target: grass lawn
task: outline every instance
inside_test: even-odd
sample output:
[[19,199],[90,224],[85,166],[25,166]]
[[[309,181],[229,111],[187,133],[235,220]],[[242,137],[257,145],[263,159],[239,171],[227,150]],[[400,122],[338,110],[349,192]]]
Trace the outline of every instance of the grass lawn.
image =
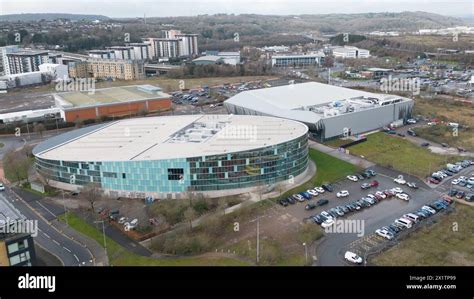
[[[421,229],[409,235],[407,239],[400,242],[400,244],[393,247],[375,257],[373,261],[376,265],[387,266],[474,266],[474,240],[473,236],[474,228],[474,208],[456,203],[456,211],[448,215],[440,215],[438,222],[432,225]],[[457,231],[454,231],[455,223],[458,225]]]
[[0,142],[0,148],[3,148],[4,146],[4,144]]
[[[198,257],[172,258],[156,259],[137,255],[128,251],[110,238],[106,236],[107,247],[109,259],[109,264],[113,266],[244,266],[248,264],[239,260],[229,258],[217,257]],[[71,227],[85,235],[97,241],[103,247],[103,236],[101,232],[86,222],[82,218],[71,212],[67,212],[67,218],[68,222]],[[65,216],[62,215],[58,218],[63,222]]]
[[302,192],[321,184],[326,183],[334,182],[345,177],[346,176],[360,170],[358,167],[345,161],[336,158],[320,151],[310,148],[309,151],[309,156],[312,161],[316,163],[317,170],[316,175],[312,177],[309,181],[282,194],[279,198],[284,198],[296,193]]
[[361,156],[380,165],[418,176],[424,177],[449,162],[455,160],[455,158],[432,153],[427,149],[414,144],[409,141],[397,136],[390,135],[381,132],[368,135],[367,141],[353,146],[349,148],[350,153],[356,155]]

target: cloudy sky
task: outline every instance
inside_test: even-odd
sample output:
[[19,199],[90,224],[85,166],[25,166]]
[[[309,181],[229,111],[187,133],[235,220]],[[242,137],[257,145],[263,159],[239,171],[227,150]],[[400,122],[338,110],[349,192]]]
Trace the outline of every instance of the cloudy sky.
[[158,16],[189,16],[201,14],[232,13],[237,14],[247,13],[264,14],[275,14],[279,15],[292,14],[360,13],[369,12],[384,12],[423,11],[437,13],[445,15],[467,17],[474,16],[474,1],[469,0],[383,0],[266,0],[149,0],[0,0],[0,14],[31,13],[66,13],[89,14],[100,14],[112,17],[141,17],[146,13],[147,17]]

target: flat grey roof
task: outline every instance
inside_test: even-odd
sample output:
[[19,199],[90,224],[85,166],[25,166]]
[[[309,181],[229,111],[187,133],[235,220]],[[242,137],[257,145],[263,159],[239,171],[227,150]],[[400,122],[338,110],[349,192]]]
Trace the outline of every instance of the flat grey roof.
[[152,117],[128,119],[83,129],[60,135],[51,140],[47,140],[34,148],[33,154],[40,158],[55,160],[72,161],[120,161],[155,160],[181,158],[223,154],[255,149],[281,143],[295,139],[307,133],[308,129],[306,125],[295,121],[272,117],[239,115],[180,115],[178,116]]

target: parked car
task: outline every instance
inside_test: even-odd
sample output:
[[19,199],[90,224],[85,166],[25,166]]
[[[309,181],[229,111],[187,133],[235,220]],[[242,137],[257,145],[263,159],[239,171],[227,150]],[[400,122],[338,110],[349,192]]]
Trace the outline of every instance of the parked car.
[[333,217],[333,216],[328,213],[329,212],[323,211],[319,214],[325,217],[327,219],[331,219],[332,221]]
[[0,183],[0,191],[5,191],[5,185],[4,187],[3,183]]
[[331,184],[323,184],[322,187],[325,190],[329,192],[333,192],[334,190],[334,189]]
[[423,147],[427,147],[431,144],[427,142],[424,142],[420,144],[422,145],[421,146]]
[[318,192],[312,189],[308,189],[306,192],[313,196],[317,196],[318,194]]
[[287,199],[280,199],[278,202],[279,204],[285,207],[288,206],[289,203]]
[[305,200],[305,198],[300,194],[296,194],[292,196],[294,197],[293,198],[298,201],[300,202],[304,202]]
[[394,235],[390,232],[386,230],[382,229],[378,229],[374,232],[378,235],[389,240],[393,239],[394,237]]
[[391,191],[395,193],[395,194],[400,193],[404,192],[403,191],[403,189],[399,187],[394,187],[396,188],[392,188]]
[[329,201],[326,199],[321,199],[316,202],[316,203],[318,206],[322,206],[328,204]]
[[415,124],[418,122],[414,119],[408,119],[407,122],[409,124]]
[[408,214],[404,214],[403,217],[408,219],[415,223],[420,221],[420,218],[416,215],[412,213],[406,213]]
[[397,178],[395,178],[394,181],[395,182],[401,185],[407,184],[406,183],[406,182],[403,178],[399,177]]
[[294,204],[296,203],[295,199],[291,196],[285,199],[289,202],[287,203]]
[[412,129],[408,129],[407,132],[407,134],[412,136],[416,136],[416,134],[414,130]]
[[300,192],[302,193],[298,193],[305,198],[303,199],[309,200],[313,197],[312,196],[310,193],[306,192]]
[[408,181],[407,186],[413,189],[418,189],[418,186],[413,182],[409,182]]
[[435,184],[439,184],[440,182],[439,180],[433,177],[429,177],[428,180],[429,183]]
[[396,196],[398,198],[406,201],[410,201],[408,200],[410,199],[408,194],[404,193],[397,193]]
[[305,210],[311,210],[317,207],[317,205],[313,203],[309,203],[305,206]]
[[358,179],[357,176],[353,175],[348,175],[347,178],[348,179],[355,182],[359,180]]
[[379,186],[379,182],[376,180],[374,180],[370,183],[372,187],[378,187]]
[[412,222],[410,220],[403,218],[398,218],[400,219],[396,219],[394,223],[398,226],[404,228],[411,228],[412,226]]
[[357,254],[350,251],[346,251],[344,258],[348,261],[355,264],[362,264],[363,262],[363,261],[362,257],[358,256]]
[[371,188],[371,184],[367,183],[363,183],[361,186],[361,189],[367,189]]
[[349,196],[349,192],[346,190],[342,190],[336,194],[337,198],[345,197]]
[[315,190],[320,194],[325,192],[325,189],[321,187],[315,187],[314,190]]
[[436,214],[436,210],[426,205],[425,205],[421,207],[421,209],[426,211],[433,215]]
[[359,179],[357,180],[362,180],[366,178],[362,175],[363,174],[358,173],[354,175]]
[[331,226],[335,224],[333,223],[335,223],[333,219],[329,219],[325,220],[325,221],[321,223],[321,226],[324,228],[330,227]]

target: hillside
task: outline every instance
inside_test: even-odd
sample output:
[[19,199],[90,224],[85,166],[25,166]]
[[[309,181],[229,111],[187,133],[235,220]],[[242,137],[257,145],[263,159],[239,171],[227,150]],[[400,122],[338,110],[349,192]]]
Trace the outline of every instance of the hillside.
[[68,19],[76,21],[83,20],[91,21],[98,20],[106,20],[110,18],[102,15],[87,15],[77,14],[55,13],[27,13],[23,14],[18,14],[0,15],[0,21],[8,21],[6,22],[15,21],[20,21],[27,22],[44,20],[48,21],[52,21],[58,19]]

